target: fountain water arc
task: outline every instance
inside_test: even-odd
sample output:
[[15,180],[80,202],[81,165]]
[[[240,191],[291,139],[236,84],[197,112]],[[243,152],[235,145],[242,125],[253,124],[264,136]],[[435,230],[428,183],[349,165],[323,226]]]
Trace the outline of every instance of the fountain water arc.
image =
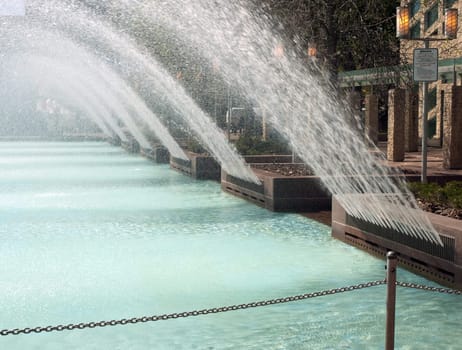
[[[123,140],[127,140],[125,134],[117,124],[112,115],[119,115],[131,133],[142,146],[147,148],[151,146],[140,130],[127,114],[121,114],[125,112],[124,108],[115,108],[108,105],[106,100],[108,93],[102,86],[95,88],[93,84],[81,74],[75,73],[75,69],[70,69],[58,61],[44,57],[35,56],[24,59],[17,59],[15,63],[18,67],[25,79],[29,84],[31,79],[35,79],[37,87],[43,93],[48,87],[48,92],[52,93],[54,98],[65,97],[69,104],[73,104],[85,110],[93,120],[103,119],[118,136]],[[116,101],[115,96],[110,99]],[[28,67],[28,69],[22,69],[22,67]],[[54,87],[50,90],[50,85]],[[79,70],[80,73],[84,71]]]
[[233,146],[229,144],[223,132],[219,129],[208,115],[202,111],[184,89],[146,49],[138,45],[127,34],[115,29],[112,25],[88,11],[82,9],[74,3],[65,5],[63,1],[53,0],[49,1],[35,0],[28,4],[32,19],[41,24],[52,23],[52,29],[68,35],[83,38],[92,43],[101,55],[115,61],[120,73],[135,76],[138,82],[143,89],[154,91],[155,94],[164,98],[187,124],[189,128],[204,146],[228,173],[252,182],[259,183],[259,180]]
[[[62,38],[57,38],[49,33],[39,32],[41,39],[40,54],[33,55],[23,66],[30,70],[34,67],[37,72],[49,72],[42,75],[41,80],[48,80],[51,76],[61,75],[57,82],[61,85],[70,85],[84,97],[86,101],[82,105],[91,104],[98,109],[101,115],[114,131],[123,141],[127,139],[111,115],[119,116],[142,147],[147,148],[152,147],[136,125],[131,115],[134,114],[150,128],[158,138],[162,144],[164,144],[171,154],[178,158],[187,159],[187,157],[167,130],[152,111],[150,111],[139,97],[122,79],[83,49]],[[60,40],[61,51],[54,53],[53,57],[44,58],[48,46],[45,37],[55,42]],[[63,56],[63,48],[65,57],[58,58],[55,56]],[[26,70],[22,67],[19,71]],[[70,51],[73,55],[67,55]],[[128,109],[132,110],[131,114]],[[33,34],[37,35],[37,31]]]
[[[48,75],[45,80],[42,76],[36,78],[39,80],[40,90],[55,97],[61,99],[61,104],[64,100],[67,106],[71,106],[75,109],[82,109],[103,131],[109,127],[111,131],[107,130],[107,135],[111,137],[115,134],[123,141],[128,141],[127,137],[106,108],[100,104],[97,98],[97,94],[91,94],[90,91],[77,81],[73,80],[74,81],[67,80],[67,84],[63,84],[63,81],[53,75]],[[30,79],[34,79],[31,76],[28,81],[30,84]]]
[[[357,122],[346,105],[333,91],[331,83],[324,78],[326,74],[317,67],[300,61],[294,51],[287,47],[283,56],[275,57],[273,51],[283,40],[273,30],[274,24],[262,11],[246,8],[247,2],[219,0],[212,2],[206,0],[138,1],[116,0],[103,5],[109,8],[108,13],[118,13],[120,23],[129,23],[134,19],[147,25],[161,23],[187,42],[211,62],[218,60],[224,76],[266,111],[271,124],[291,142],[296,153],[313,169],[333,195],[338,196],[340,202],[350,215],[440,244],[441,240],[423,212],[418,209],[416,202],[401,180],[396,177],[371,154],[356,126]],[[116,57],[119,73],[135,77],[148,77],[140,82],[143,88],[152,89],[160,96],[164,96],[218,160],[227,172],[251,181],[258,181],[255,176],[243,163],[241,158],[226,141],[223,134],[192,100],[183,89],[150,54],[127,34],[123,33],[105,20],[83,9],[74,2],[30,0],[29,7],[33,20],[44,25],[47,21],[58,32],[81,37],[83,41],[93,43],[101,56]],[[368,200],[357,200],[360,194],[368,194]]]
[[[283,55],[274,56],[274,49],[285,41],[273,31],[274,23],[259,10],[249,10],[247,2],[218,0],[214,2],[203,0],[190,1],[176,0],[164,2],[138,1],[134,2],[121,0],[112,4],[117,8],[123,8],[127,16],[142,17],[146,25],[162,23],[211,62],[218,62],[223,75],[266,111],[271,124],[290,141],[296,153],[313,169],[333,195],[337,196],[349,214],[355,217],[442,245],[440,238],[424,213],[419,209],[413,196],[406,188],[404,181],[399,178],[395,172],[382,165],[383,158],[378,159],[369,151],[370,140],[365,140],[358,127],[359,123],[346,103],[340,99],[326,73],[319,66],[301,61],[288,44]],[[358,200],[359,194],[368,194],[366,200]]]

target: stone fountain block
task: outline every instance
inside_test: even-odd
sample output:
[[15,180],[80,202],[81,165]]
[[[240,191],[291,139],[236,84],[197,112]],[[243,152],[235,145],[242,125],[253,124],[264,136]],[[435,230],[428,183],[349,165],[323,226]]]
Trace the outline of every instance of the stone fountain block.
[[211,180],[220,181],[220,176],[221,168],[217,161],[212,157],[207,155],[199,154],[191,152],[186,152],[186,153],[190,160],[183,160],[183,159],[171,156],[170,159],[170,164],[171,168],[178,171],[183,173],[196,179],[205,180]]
[[141,148],[140,153],[147,158],[157,163],[161,164],[165,164],[169,163],[170,159],[170,153],[165,147],[157,145],[150,148],[152,149]]
[[138,142],[133,138],[130,138],[126,141],[122,141],[121,143],[121,147],[125,149],[127,151],[131,153],[139,153],[140,151],[140,146]]
[[394,230],[385,228],[350,216],[340,204],[334,196],[332,200],[332,236],[344,242],[368,252],[375,256],[385,258],[387,252],[391,250],[399,254],[399,265],[415,273],[444,285],[462,290],[462,226],[460,220],[429,213],[427,215],[443,241],[444,247],[413,237],[402,234]]
[[112,145],[117,146],[121,146],[121,139],[117,136],[113,136],[115,137],[110,137],[108,140],[108,142]]
[[331,209],[331,196],[329,192],[323,185],[318,176],[286,176],[260,171],[254,168],[253,170],[262,183],[258,185],[253,183],[248,182],[228,174],[223,169],[221,175],[221,186],[223,191],[245,199],[258,205],[273,211],[290,212],[313,212]]

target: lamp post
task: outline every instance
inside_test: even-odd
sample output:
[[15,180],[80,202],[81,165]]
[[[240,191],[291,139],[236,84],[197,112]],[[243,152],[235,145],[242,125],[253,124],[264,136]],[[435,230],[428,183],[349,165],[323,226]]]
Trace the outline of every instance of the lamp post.
[[[421,180],[422,184],[427,182],[427,148],[428,126],[428,83],[434,81],[438,80],[437,67],[438,54],[436,49],[429,49],[429,41],[443,41],[455,39],[457,35],[458,25],[458,13],[457,9],[453,8],[445,10],[445,17],[444,26],[445,30],[444,37],[433,37],[413,38],[410,34],[410,8],[407,6],[397,7],[396,16],[396,20],[397,38],[402,39],[420,41],[424,41],[424,50],[415,51],[419,49],[414,50],[414,62],[413,66],[414,74],[414,81],[422,82],[423,97],[422,114],[422,157]],[[436,77],[416,77],[416,52],[422,53],[424,61],[425,59],[425,54],[429,59],[436,50]],[[431,62],[427,60],[427,64],[431,64]]]

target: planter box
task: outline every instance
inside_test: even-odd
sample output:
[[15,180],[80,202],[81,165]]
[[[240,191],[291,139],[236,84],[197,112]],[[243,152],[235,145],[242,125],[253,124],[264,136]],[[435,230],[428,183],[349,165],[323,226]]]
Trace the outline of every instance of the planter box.
[[142,148],[140,151],[141,154],[147,158],[148,158],[156,163],[163,164],[168,164],[170,160],[170,156],[169,152],[165,147],[161,146],[153,146],[153,148],[149,149]]
[[186,152],[190,160],[184,160],[180,158],[170,157],[170,164],[171,168],[178,171],[183,173],[196,179],[207,180],[211,180],[220,181],[220,176],[221,168],[217,161],[213,157],[194,153],[190,152]]
[[113,137],[110,137],[108,140],[108,142],[112,145],[117,146],[121,146],[121,141],[119,137],[117,136]]
[[240,179],[228,174],[222,170],[221,179],[222,190],[245,199],[258,205],[273,211],[310,212],[325,210],[330,210],[331,206],[331,198],[330,193],[324,188],[318,176],[282,176],[253,169],[255,173],[261,181],[262,185],[257,185]]
[[139,153],[140,151],[140,146],[138,142],[133,138],[131,138],[127,141],[122,141],[121,144],[122,148],[123,148],[130,153]]
[[344,242],[359,248],[379,257],[385,258],[387,252],[391,250],[398,253],[400,266],[420,275],[444,285],[462,290],[462,221],[428,213],[427,215],[443,241],[444,247],[413,237],[360,220],[349,215],[334,197],[332,201],[332,236]]
[[252,164],[252,163],[256,164],[261,163],[291,163],[292,161],[292,155],[253,155],[251,156],[245,156],[244,158],[247,163]]

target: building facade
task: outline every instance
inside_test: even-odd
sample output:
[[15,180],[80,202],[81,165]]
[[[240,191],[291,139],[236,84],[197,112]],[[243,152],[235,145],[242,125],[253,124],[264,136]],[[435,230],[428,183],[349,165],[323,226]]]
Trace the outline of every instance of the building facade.
[[[449,101],[445,97],[445,92],[450,85],[462,85],[462,15],[462,0],[406,0],[401,2],[401,6],[409,6],[411,15],[410,22],[410,40],[401,39],[400,45],[400,54],[402,62],[412,64],[414,49],[423,47],[423,42],[417,39],[427,38],[434,39],[444,39],[445,29],[444,13],[447,8],[453,8],[458,9],[459,15],[459,20],[457,38],[450,40],[430,41],[430,47],[438,49],[438,55],[440,60],[439,75],[439,80],[429,85],[428,105],[429,109],[429,135],[431,138],[430,144],[435,145],[442,144],[444,132],[443,128],[445,109],[451,106],[445,106]],[[419,110],[419,116],[422,116],[422,100],[420,97]],[[423,96],[420,90],[419,96]],[[421,129],[418,134],[421,135]]]

